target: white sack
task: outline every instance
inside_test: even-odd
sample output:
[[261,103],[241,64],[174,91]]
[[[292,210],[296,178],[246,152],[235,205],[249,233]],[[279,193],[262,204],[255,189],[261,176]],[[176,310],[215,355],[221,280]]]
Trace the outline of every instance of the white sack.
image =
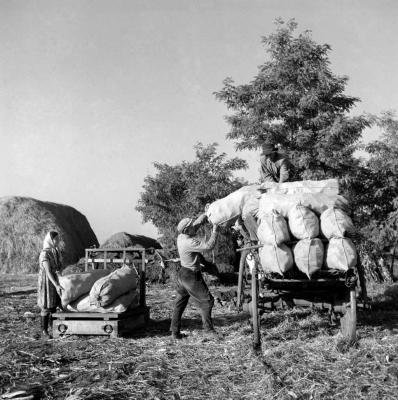
[[333,207],[344,209],[348,207],[348,202],[343,196],[337,195],[331,196],[320,193],[316,194],[308,194],[306,193],[286,195],[280,194],[270,194],[266,193],[261,195],[259,206],[259,218],[261,219],[263,215],[269,213],[273,210],[277,211],[286,218],[288,217],[288,213],[291,208],[299,204],[309,208],[318,215],[319,215],[328,208]]
[[357,263],[357,253],[354,245],[350,239],[346,238],[331,238],[326,249],[326,253],[325,266],[329,269],[335,269],[339,270],[346,271],[350,268],[354,268]]
[[261,218],[260,224],[257,231],[257,235],[261,243],[279,245],[290,240],[290,236],[287,223],[284,217],[274,210],[273,209],[272,213],[266,214]]
[[307,193],[322,193],[331,196],[338,195],[339,191],[339,186],[338,179],[330,179],[326,180],[315,181],[309,180],[290,182],[277,183],[271,182],[265,182],[260,185],[260,189],[266,189],[268,193],[288,194]]
[[247,215],[251,215],[256,218],[258,217],[259,205],[261,194],[259,191],[255,191],[257,192],[251,194],[245,198],[241,213],[243,221],[244,220],[245,220]]
[[90,291],[90,303],[96,306],[105,307],[109,305],[117,298],[124,294],[137,288],[138,275],[134,267],[126,265],[123,265],[121,268],[117,269],[107,276],[96,281]]
[[100,269],[87,272],[67,275],[65,276],[59,276],[59,283],[64,290],[61,291],[61,302],[64,307],[82,296],[89,293],[94,283],[99,279],[111,273],[111,271],[106,269]]
[[236,191],[221,199],[219,199],[210,204],[206,212],[209,221],[213,224],[222,224],[230,222],[234,220],[242,214],[243,207],[247,199],[251,197],[251,196],[260,195],[260,192],[258,192],[258,185],[248,185]]
[[299,270],[305,274],[311,279],[311,277],[314,273],[322,268],[324,257],[324,248],[323,244],[321,240],[317,238],[313,239],[305,239],[301,240],[293,247],[294,259],[296,265]]
[[333,207],[329,208],[322,213],[320,219],[321,226],[321,230],[324,236],[328,239],[333,237],[338,238],[343,238],[346,234],[353,233],[355,230],[353,223],[351,219],[345,212],[337,208]]
[[268,244],[264,244],[264,246],[259,249],[259,255],[262,269],[266,273],[271,273],[271,272],[279,274],[283,276],[287,272],[293,268],[293,255],[291,249],[287,245],[283,244],[279,246]]
[[139,304],[139,293],[135,290],[122,295],[113,301],[109,306],[103,307],[98,307],[90,304],[90,296],[86,295],[80,298],[67,306],[66,309],[73,312],[88,312],[109,313],[111,312],[120,313],[124,312],[130,309],[136,308]]
[[301,205],[297,205],[292,207],[289,211],[288,216],[288,221],[290,230],[293,236],[298,239],[311,239],[317,237],[319,234],[319,222],[318,218],[313,211],[306,207]]

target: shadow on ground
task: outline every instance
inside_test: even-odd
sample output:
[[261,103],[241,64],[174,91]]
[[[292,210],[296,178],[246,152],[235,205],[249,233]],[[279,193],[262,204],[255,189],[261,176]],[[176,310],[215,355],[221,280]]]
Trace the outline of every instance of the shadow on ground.
[[[170,336],[170,328],[171,318],[164,318],[166,319],[150,320],[145,328],[136,331],[123,337],[130,338]],[[241,313],[237,314],[230,314],[222,316],[213,317],[213,320],[215,328],[226,327],[236,323],[248,323],[249,319],[249,315],[246,313]],[[202,330],[202,324],[199,314],[197,318],[182,318],[182,330]]]

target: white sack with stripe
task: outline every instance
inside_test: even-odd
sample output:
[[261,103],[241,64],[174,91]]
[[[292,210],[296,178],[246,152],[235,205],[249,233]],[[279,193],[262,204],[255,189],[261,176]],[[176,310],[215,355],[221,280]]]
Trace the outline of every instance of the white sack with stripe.
[[287,218],[290,209],[295,206],[300,205],[307,207],[318,215],[320,215],[326,210],[331,207],[335,207],[345,209],[348,207],[348,202],[342,195],[328,195],[320,193],[316,194],[307,193],[291,194],[270,194],[266,193],[261,195],[259,203],[259,218],[261,219],[263,215],[272,212],[272,210],[276,210],[283,216]]
[[329,208],[322,213],[320,219],[320,223],[321,231],[327,239],[336,238],[340,238],[344,237],[348,234],[353,233],[355,230],[353,223],[351,219],[343,210],[333,207]]
[[312,211],[307,207],[300,205],[293,206],[289,211],[288,216],[288,221],[290,230],[293,236],[298,239],[311,239],[317,237],[319,234],[319,222],[318,218],[313,211]]
[[287,223],[284,217],[277,212],[274,209],[271,213],[263,215],[261,220],[257,231],[257,235],[261,243],[271,244],[275,245],[279,245],[290,240],[290,236]]
[[357,262],[357,253],[355,247],[353,243],[350,239],[346,238],[331,238],[327,246],[326,251],[325,266],[329,269],[335,269],[345,271],[356,266]]
[[311,277],[315,272],[319,271],[322,267],[324,259],[324,248],[323,244],[321,240],[317,238],[313,239],[304,239],[299,241],[293,248],[294,257],[294,261],[298,269],[305,274],[311,279]]
[[291,249],[287,245],[283,244],[279,246],[268,244],[264,244],[264,246],[259,249],[259,255],[262,269],[266,273],[276,273],[283,276],[286,272],[290,271],[293,267],[293,255]]

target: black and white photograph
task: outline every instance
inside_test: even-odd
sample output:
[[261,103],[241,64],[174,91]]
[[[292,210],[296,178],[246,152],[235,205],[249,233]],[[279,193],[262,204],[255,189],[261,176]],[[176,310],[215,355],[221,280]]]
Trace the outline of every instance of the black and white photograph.
[[398,400],[398,77],[398,1],[389,0],[0,0],[0,400]]

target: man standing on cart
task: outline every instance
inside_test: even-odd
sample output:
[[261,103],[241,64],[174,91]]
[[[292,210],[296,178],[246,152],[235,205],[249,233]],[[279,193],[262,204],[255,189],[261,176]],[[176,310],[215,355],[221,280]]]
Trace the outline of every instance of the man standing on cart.
[[205,265],[210,264],[203,257],[202,252],[213,249],[216,243],[218,226],[214,224],[211,236],[207,242],[202,238],[197,237],[198,228],[208,220],[204,213],[197,219],[185,218],[180,221],[177,227],[178,234],[177,241],[177,246],[180,258],[181,267],[177,274],[176,285],[177,297],[175,303],[170,329],[174,339],[180,339],[184,337],[180,332],[181,326],[181,317],[186,307],[190,297],[196,304],[200,310],[204,331],[215,337],[219,338],[214,329],[211,314],[214,303],[214,299],[209,290],[203,278],[201,271],[201,265]]
[[290,163],[288,159],[284,154],[280,153],[275,145],[271,143],[265,143],[262,147],[262,152],[260,157],[260,161],[261,165],[260,170],[261,182],[273,182],[282,183],[288,181],[289,177]]
[[[260,170],[260,181],[265,184],[264,189],[271,187],[266,182],[279,183],[289,181],[289,173],[291,166],[290,162],[286,156],[278,151],[277,146],[268,142],[263,145],[260,160],[261,165]],[[236,225],[243,236],[246,242],[257,242],[258,240],[257,234],[258,224],[257,218],[258,210],[258,204],[252,203],[253,209],[247,208],[244,215],[238,220]],[[249,238],[245,233],[245,231],[242,227],[243,223],[250,236]]]

